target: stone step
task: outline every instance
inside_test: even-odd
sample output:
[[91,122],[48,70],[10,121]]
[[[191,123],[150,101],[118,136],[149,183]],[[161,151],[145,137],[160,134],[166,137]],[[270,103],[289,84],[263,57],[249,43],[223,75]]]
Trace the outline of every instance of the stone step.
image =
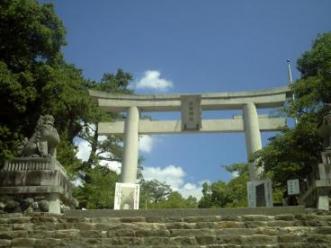
[[331,247],[331,212],[307,212],[305,213],[284,213],[276,215],[242,215],[238,216],[232,215],[193,215],[161,216],[108,216],[104,217],[62,216],[51,214],[6,214],[0,215],[0,247],[74,247],[154,247],[205,247],[224,247],[229,248],[238,247],[271,247],[284,248],[313,247]]
[[271,215],[290,214],[306,214],[312,211],[303,208],[305,206],[289,206],[285,207],[276,207],[268,208],[270,207],[248,208],[222,208],[194,209],[155,209],[125,210],[99,209],[83,210],[70,210],[65,212],[64,215],[70,217],[86,217],[90,218],[105,217],[117,217],[115,218],[124,217],[155,217],[160,218],[161,216],[167,218],[189,217],[200,216],[233,216],[233,217],[245,215],[266,215],[273,216]]
[[192,232],[195,231],[217,230],[217,232],[228,233],[246,233],[251,234],[265,232],[269,234],[294,233],[302,231],[311,231],[331,233],[330,223],[326,222],[319,222],[313,221],[308,223],[307,222],[294,225],[283,223],[278,223],[277,225],[269,223],[253,223],[248,222],[244,223],[221,223],[223,222],[215,223],[173,223],[170,225],[160,223],[160,224],[137,223],[133,224],[105,224],[83,223],[54,223],[32,224],[34,223],[0,225],[0,234],[9,231],[18,231],[41,232],[45,230],[49,232],[53,231],[66,230],[70,229],[79,230],[82,232],[87,230],[92,231],[106,231],[115,235],[131,235],[131,233],[140,234],[142,230],[151,235],[153,234],[157,235],[161,231],[163,235],[167,230],[171,234]]
[[324,236],[308,235],[300,241],[293,239],[284,242],[277,237],[263,235],[243,236],[207,236],[185,237],[177,237],[173,238],[157,237],[133,238],[135,237],[119,238],[83,238],[49,238],[37,239],[29,237],[30,238],[17,238],[10,240],[0,240],[0,247],[63,247],[288,247],[309,247],[309,245],[314,244],[314,247],[330,247],[331,241],[331,235]]
[[46,227],[50,229],[57,229],[63,227],[67,228],[94,229],[118,229],[119,227],[135,229],[136,228],[152,228],[181,229],[217,228],[254,228],[263,227],[267,228],[280,227],[316,226],[329,226],[331,223],[331,216],[327,215],[311,215],[303,217],[304,216],[285,216],[290,220],[283,220],[276,215],[275,218],[261,219],[261,216],[242,216],[242,220],[230,220],[214,219],[214,221],[209,220],[203,221],[199,219],[191,220],[188,222],[183,221],[175,222],[175,220],[172,222],[146,222],[142,221],[136,222],[132,220],[128,221],[108,219],[107,221],[100,221],[93,219],[78,219],[57,217],[42,217],[34,218],[36,217],[8,218],[0,218],[0,230],[12,229],[17,230],[21,227],[42,228]]
[[[188,245],[188,244],[184,246],[176,244],[177,245],[166,245],[162,244],[152,245],[123,245],[115,245],[107,243],[107,239],[101,242],[95,242],[95,240],[86,239],[84,240],[71,240],[49,239],[41,239],[37,240],[33,239],[17,239],[12,241],[10,240],[0,240],[0,247],[12,247],[19,248],[25,247],[46,248],[44,247],[51,248],[69,247],[72,248],[101,248],[129,248],[133,247],[138,248],[165,248],[163,247],[172,248],[186,247],[189,248],[237,248],[235,247],[250,248],[254,247],[257,248],[276,248],[282,247],[286,248],[311,247],[309,246],[304,246],[304,243],[299,243],[292,245],[281,246],[277,245],[257,245],[253,246],[249,245],[244,245],[222,244],[200,245]],[[328,247],[326,246],[318,246],[321,247]]]

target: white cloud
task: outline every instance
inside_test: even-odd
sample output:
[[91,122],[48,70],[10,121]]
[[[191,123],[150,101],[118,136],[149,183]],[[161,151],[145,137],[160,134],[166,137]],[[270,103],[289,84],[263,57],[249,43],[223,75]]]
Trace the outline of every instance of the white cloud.
[[161,182],[163,182],[171,186],[174,190],[178,190],[179,187],[183,185],[184,181],[183,180],[185,173],[181,167],[172,165],[168,166],[164,168],[156,167],[144,167],[143,171],[142,172],[145,180],[151,180],[155,179]]
[[98,137],[98,141],[101,142],[105,141],[107,138],[107,136],[105,135],[99,135]]
[[239,176],[239,172],[238,171],[234,171],[232,172],[231,173],[233,178],[235,178]]
[[75,145],[79,146],[78,147],[78,151],[76,155],[76,157],[84,161],[87,161],[91,152],[91,148],[90,144],[86,141],[80,138],[75,138],[74,141]]
[[71,182],[75,185],[74,186],[78,187],[83,185],[83,180],[81,178],[77,177],[76,179]]
[[184,197],[188,198],[187,197],[191,196],[195,197],[199,200],[202,196],[202,188],[201,184],[185,183],[182,188],[181,187],[179,191]]
[[161,75],[161,73],[159,71],[155,70],[147,70],[146,72],[145,70],[143,77],[137,82],[136,87],[136,88],[147,89],[162,90],[166,90],[169,88],[173,87],[173,83],[170,81],[160,77]]
[[104,166],[111,170],[112,171],[117,172],[115,173],[119,175],[121,173],[121,169],[122,165],[121,162],[115,161],[108,161],[102,160],[101,162],[100,160],[100,165]]
[[[86,141],[80,138],[75,138],[74,141],[75,145],[78,147],[78,151],[76,155],[76,157],[82,160],[83,161],[87,161],[91,152],[91,148],[90,144]],[[100,163],[100,165],[104,166],[117,173],[118,174],[120,174],[121,170],[121,163],[116,161],[111,161],[101,160]],[[99,136],[98,140],[100,141],[104,141],[106,138],[106,136]],[[106,157],[109,156],[109,155],[110,154],[106,153],[101,154]]]
[[141,135],[139,141],[139,150],[146,153],[150,153],[152,151],[155,139],[151,136],[147,135]]
[[144,167],[142,173],[145,180],[151,180],[155,179],[159,181],[167,184],[171,186],[172,190],[177,191],[185,197],[187,197],[191,195],[199,199],[202,197],[202,185],[204,181],[197,183],[185,182],[185,176],[186,174],[182,167],[173,165],[170,165],[163,168],[159,167]]

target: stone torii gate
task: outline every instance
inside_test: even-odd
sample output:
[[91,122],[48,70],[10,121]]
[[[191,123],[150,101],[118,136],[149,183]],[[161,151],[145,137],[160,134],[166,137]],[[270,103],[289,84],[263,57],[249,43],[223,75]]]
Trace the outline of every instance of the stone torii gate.
[[[136,182],[138,163],[138,144],[139,134],[156,134],[189,133],[232,132],[245,132],[247,154],[248,160],[251,155],[262,148],[261,136],[261,132],[266,131],[276,131],[286,126],[286,119],[277,117],[259,116],[256,109],[265,108],[278,108],[284,106],[285,101],[290,97],[290,88],[286,87],[255,91],[224,93],[184,94],[158,95],[121,95],[91,90],[89,92],[90,96],[94,98],[98,103],[99,107],[107,112],[127,112],[127,117],[124,121],[106,122],[100,122],[98,125],[98,133],[102,135],[119,134],[125,134],[124,145],[124,157],[121,174],[121,183],[126,184],[135,184]],[[248,201],[250,207],[263,206],[272,206],[271,183],[265,180],[260,180],[258,171],[257,173],[254,163],[250,163],[249,170],[250,183],[248,181]],[[235,116],[233,119],[201,120],[201,112],[211,110],[242,110],[242,116]],[[181,113],[181,120],[158,120],[140,119],[140,113],[145,112],[164,112],[167,111],[177,111]]]

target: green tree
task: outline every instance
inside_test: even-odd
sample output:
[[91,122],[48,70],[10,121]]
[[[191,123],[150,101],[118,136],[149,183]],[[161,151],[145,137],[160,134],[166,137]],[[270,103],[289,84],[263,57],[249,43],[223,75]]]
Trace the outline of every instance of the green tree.
[[297,61],[297,67],[301,74],[301,78],[293,83],[291,87],[295,96],[295,101],[290,103],[288,109],[286,109],[287,113],[298,120],[298,124],[293,129],[286,129],[281,133],[272,139],[269,145],[256,154],[259,158],[260,166],[264,165],[266,171],[272,178],[275,186],[285,189],[287,180],[293,178],[306,179],[312,171],[313,166],[316,166],[320,159],[320,152],[322,149],[322,144],[321,139],[318,134],[318,127],[323,117],[330,109],[328,105],[331,101],[331,33],[325,33],[317,37],[311,49],[303,54],[301,58]]
[[149,181],[142,178],[140,182],[141,188],[140,204],[141,208],[153,208],[154,205],[162,201],[166,200],[168,196],[172,193],[171,187],[168,185],[157,180],[151,180]]
[[89,177],[89,182],[81,185],[77,188],[76,187],[75,196],[79,202],[80,207],[92,209],[109,208],[107,209],[113,208],[114,200],[115,184],[118,179],[118,175],[114,172],[105,167],[97,166],[97,167],[89,169],[88,173]]
[[0,100],[1,107],[0,114],[0,160],[10,157],[20,139],[24,136],[29,136],[32,132],[38,117],[41,112],[41,92],[43,88],[48,82],[41,72],[46,72],[54,64],[62,60],[60,49],[65,43],[64,36],[65,32],[61,21],[55,14],[52,6],[48,4],[40,5],[37,1],[31,0],[3,0],[0,4]]
[[[102,141],[98,140],[97,128],[97,122],[101,120],[113,120],[120,115],[109,115],[101,111],[88,95],[88,89],[94,89],[117,93],[127,93],[132,92],[127,89],[128,81],[132,79],[131,75],[120,70],[115,74],[106,73],[100,82],[93,82],[84,79],[81,71],[64,60],[61,50],[65,43],[65,31],[62,21],[57,17],[51,4],[42,4],[35,0],[2,0],[0,4],[0,100],[1,107],[0,112],[0,165],[5,160],[16,155],[16,148],[23,138],[31,136],[40,114],[52,114],[55,118],[55,125],[61,137],[57,157],[67,170],[72,178],[82,177],[84,190],[80,186],[76,193],[83,202],[91,201],[89,207],[104,207],[110,198],[104,191],[115,193],[102,185],[111,185],[115,183],[117,177],[100,165],[99,160],[121,160],[121,141],[119,137],[112,136]],[[76,158],[77,149],[73,141],[79,135],[91,143],[92,151],[89,160],[85,163]],[[87,129],[92,126],[96,127],[93,131]]]
[[176,192],[171,192],[166,199],[159,202],[152,207],[157,208],[196,208],[197,206],[197,199],[191,196],[187,197],[189,198],[184,198],[180,193],[175,191]]
[[[87,160],[81,164],[80,171],[80,177],[82,184],[76,191],[75,194],[80,200],[81,207],[90,208],[108,208],[113,207],[113,201],[115,190],[115,184],[118,178],[115,174],[101,164],[104,162],[116,161],[121,162],[123,157],[123,137],[118,135],[110,135],[102,137],[102,140],[98,132],[98,122],[103,121],[113,121],[117,119],[123,119],[124,116],[114,113],[106,113],[101,110],[94,104],[91,108],[93,110],[89,118],[80,120],[83,127],[79,133],[79,137],[90,145],[91,151]],[[108,73],[104,75],[100,82],[91,81],[87,82],[87,88],[95,90],[100,90],[116,94],[130,94],[133,92],[128,89],[129,81],[133,79],[129,73],[119,70],[114,74]],[[111,203],[108,201],[112,199]]]
[[198,204],[199,208],[222,207],[243,207],[247,206],[247,191],[248,171],[248,164],[232,164],[234,165],[227,166],[226,169],[229,172],[237,175],[228,182],[219,181],[209,184],[204,182],[202,191],[203,195]]
[[74,147],[72,140],[81,130],[81,120],[90,118],[92,104],[88,96],[86,84],[80,70],[66,63],[63,59],[61,49],[65,42],[65,30],[61,20],[57,17],[51,4],[41,4],[34,0],[3,0],[0,4],[0,103],[2,107],[0,111],[0,162],[15,155],[17,144],[25,137],[31,137],[40,114],[52,114],[55,118],[55,124],[61,136],[61,143],[58,150],[59,160],[71,172],[77,170],[80,162],[75,157]]
[[[123,148],[121,144],[123,141],[122,136],[116,135],[109,135],[100,140],[100,137],[98,133],[98,122],[103,121],[113,121],[117,119],[124,119],[125,117],[118,113],[106,113],[101,110],[95,104],[92,112],[89,116],[91,117],[81,121],[83,126],[78,136],[88,142],[91,147],[91,152],[87,161],[84,165],[87,169],[98,164],[101,160],[106,161],[121,161],[123,156]],[[104,74],[100,82],[92,81],[87,82],[87,86],[89,89],[98,90],[114,94],[133,94],[132,90],[128,89],[129,83],[132,79],[132,75],[120,69],[114,74],[108,73]]]
[[140,208],[148,209],[161,208],[197,208],[197,198],[190,196],[187,198],[183,197],[179,192],[173,191],[170,186],[157,180],[153,180],[149,181],[142,178],[140,183],[141,187],[140,204]]

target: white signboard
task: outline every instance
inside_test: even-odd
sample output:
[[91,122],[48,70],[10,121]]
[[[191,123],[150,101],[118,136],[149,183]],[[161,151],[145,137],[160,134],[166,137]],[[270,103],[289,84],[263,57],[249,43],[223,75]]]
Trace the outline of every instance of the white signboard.
[[114,208],[116,210],[124,210],[135,209],[139,209],[139,204],[140,186],[139,184],[127,183],[116,183],[115,191]]
[[287,183],[287,187],[288,195],[298,195],[300,192],[299,179],[291,179],[293,180],[288,180]]

